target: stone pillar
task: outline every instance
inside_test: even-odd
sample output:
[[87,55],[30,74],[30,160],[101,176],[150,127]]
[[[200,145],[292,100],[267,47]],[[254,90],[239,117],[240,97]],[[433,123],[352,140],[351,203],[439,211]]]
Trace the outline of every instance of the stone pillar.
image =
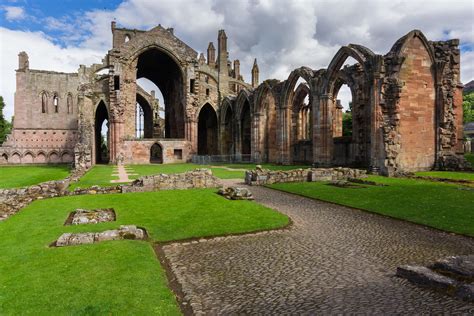
[[261,162],[262,155],[261,154],[261,150],[260,141],[261,137],[260,132],[260,124],[261,114],[259,113],[255,113],[252,118],[252,123],[251,144],[251,148],[252,160],[255,162]]
[[[313,107],[314,112],[313,119],[313,149],[314,163],[319,166],[327,166],[331,165],[333,148],[332,123],[332,117],[330,109],[334,101],[326,94],[319,97],[317,105]],[[314,101],[316,98],[312,97]]]
[[334,128],[333,126],[334,133],[334,137],[339,137],[343,136],[343,107],[340,101],[341,100],[336,100],[335,114],[334,121]]
[[286,106],[280,109],[280,120],[279,125],[281,126],[280,135],[280,163],[285,164],[290,164],[290,133],[289,112],[289,108]]

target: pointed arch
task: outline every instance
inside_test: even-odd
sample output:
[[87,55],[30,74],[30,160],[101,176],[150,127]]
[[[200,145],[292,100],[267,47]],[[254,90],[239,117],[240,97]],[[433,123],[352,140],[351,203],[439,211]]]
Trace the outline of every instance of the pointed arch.
[[109,127],[107,128],[107,135],[103,135],[103,131],[102,128],[104,123],[107,122],[107,126],[109,126],[109,117],[109,112],[105,103],[102,99],[96,107],[94,124],[95,138],[95,147],[94,145],[95,153],[95,163],[108,163],[110,155],[110,136]]
[[249,90],[245,88],[241,90],[240,91],[235,101],[235,117],[240,119],[242,114],[242,110],[246,102],[249,106],[250,113],[253,113],[253,107],[251,101],[250,103],[251,98],[251,94]]
[[218,133],[217,115],[215,109],[209,103],[205,103],[201,108],[199,112],[198,119],[198,155],[216,155],[218,152],[218,138],[217,131]]
[[48,113],[48,95],[46,91],[42,91],[40,94],[41,100],[41,113]]
[[221,132],[220,137],[221,147],[220,151],[221,155],[226,155],[231,156],[235,154],[235,149],[234,145],[235,141],[235,133],[234,135],[235,127],[235,121],[234,108],[232,104],[234,99],[230,97],[226,97],[223,101],[221,106],[220,113],[220,126]]
[[286,108],[291,106],[293,96],[296,84],[299,78],[302,78],[307,83],[310,90],[312,89],[314,77],[314,72],[311,68],[305,67],[301,67],[292,71],[285,82],[283,89],[283,93],[282,93],[280,106],[283,108]]

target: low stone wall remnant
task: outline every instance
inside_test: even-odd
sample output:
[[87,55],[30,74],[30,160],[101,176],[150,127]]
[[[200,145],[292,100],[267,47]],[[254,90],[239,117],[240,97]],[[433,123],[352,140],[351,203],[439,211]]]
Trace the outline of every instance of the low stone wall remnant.
[[246,171],[245,178],[245,183],[248,185],[264,185],[277,183],[298,182],[332,181],[341,180],[365,178],[367,174],[366,170],[339,167],[335,168],[317,168],[299,169],[280,171],[282,170],[275,171],[261,168],[259,165],[255,170]]
[[122,186],[122,193],[131,192],[141,192],[163,190],[178,190],[198,188],[217,188],[222,186],[222,185],[219,179],[213,175],[211,169],[195,169],[195,170],[177,174],[160,174],[145,176],[136,180],[129,185]]
[[130,184],[106,187],[94,186],[87,188],[77,188],[73,191],[68,190],[70,183],[78,180],[85,173],[84,169],[73,173],[63,180],[46,182],[35,185],[29,187],[13,189],[0,189],[0,221],[6,219],[35,200],[60,196],[95,194],[116,194],[132,192],[142,192],[164,190],[202,188],[218,188],[222,186],[219,179],[214,177],[210,169],[194,169],[196,170],[177,174],[160,174],[141,177]]

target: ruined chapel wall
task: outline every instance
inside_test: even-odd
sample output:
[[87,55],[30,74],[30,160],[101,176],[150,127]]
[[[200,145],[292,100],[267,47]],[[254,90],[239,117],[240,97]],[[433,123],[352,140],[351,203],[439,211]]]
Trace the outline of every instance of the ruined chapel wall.
[[[78,105],[77,98],[78,94],[79,78],[76,73],[61,73],[46,71],[30,70],[17,70],[17,78],[15,98],[15,112],[14,129],[20,129],[24,128],[31,129],[56,129],[73,130],[77,129]],[[46,95],[45,113],[42,112],[43,94]],[[71,95],[71,107],[68,114],[68,95]],[[55,95],[57,98],[58,105],[57,114],[55,109],[54,100]]]
[[402,65],[399,77],[402,83],[400,102],[400,125],[399,130],[401,141],[401,145],[399,155],[397,156],[399,167],[405,171],[427,170],[435,166],[435,90],[434,79],[432,71],[432,64],[429,53],[422,42],[418,37],[413,37],[407,44],[402,52],[405,59]]

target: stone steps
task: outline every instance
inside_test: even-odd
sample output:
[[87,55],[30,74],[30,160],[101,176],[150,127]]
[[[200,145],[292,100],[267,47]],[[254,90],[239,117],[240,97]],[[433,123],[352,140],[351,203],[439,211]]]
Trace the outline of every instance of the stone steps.
[[447,294],[467,301],[474,302],[474,255],[465,256],[449,257],[438,261],[428,267],[406,265],[397,268],[397,276],[404,278],[418,286],[435,290],[440,291]]

